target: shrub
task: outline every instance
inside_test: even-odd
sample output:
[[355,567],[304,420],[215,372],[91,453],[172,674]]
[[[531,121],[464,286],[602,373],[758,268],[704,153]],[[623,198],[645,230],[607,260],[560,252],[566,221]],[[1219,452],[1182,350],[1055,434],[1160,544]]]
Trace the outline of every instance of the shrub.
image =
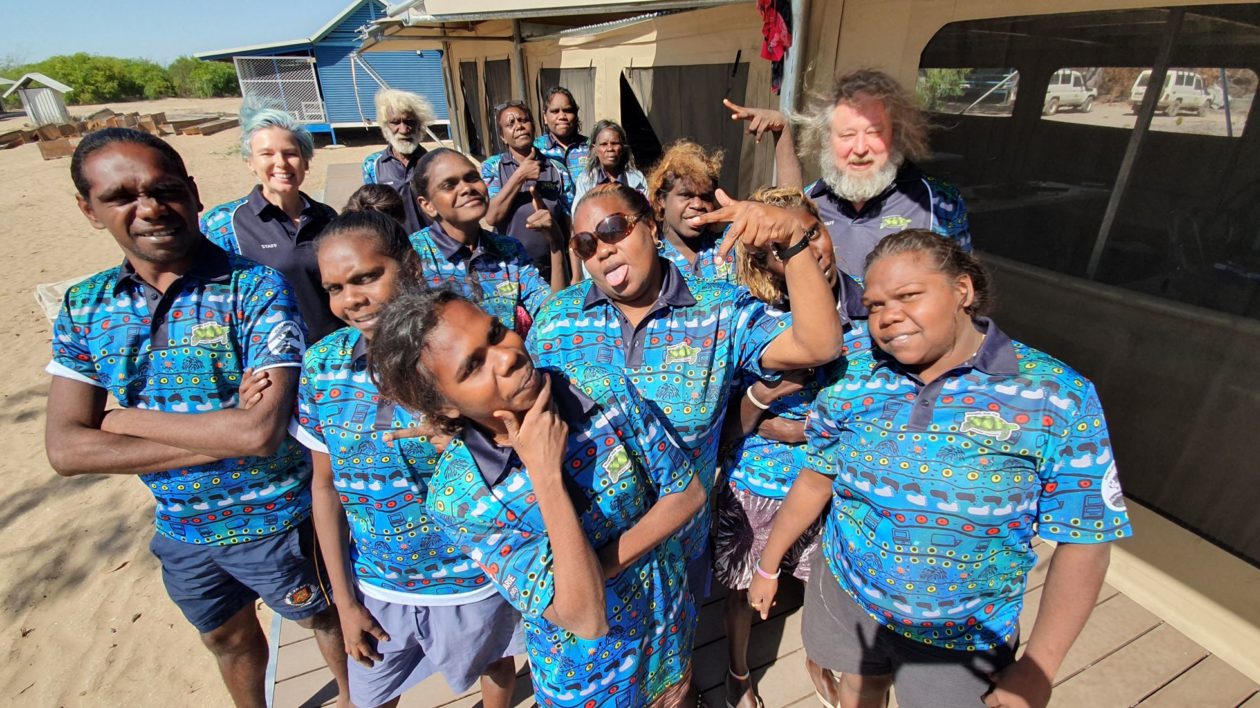
[[3,75],[15,79],[29,72],[40,72],[74,89],[64,97],[69,105],[100,103],[136,99],[156,99],[171,96],[206,98],[239,94],[234,67],[229,64],[199,61],[190,57],[179,57],[168,68],[145,59],[126,59],[78,53],[51,57],[42,61],[24,65],[11,61],[0,62]]

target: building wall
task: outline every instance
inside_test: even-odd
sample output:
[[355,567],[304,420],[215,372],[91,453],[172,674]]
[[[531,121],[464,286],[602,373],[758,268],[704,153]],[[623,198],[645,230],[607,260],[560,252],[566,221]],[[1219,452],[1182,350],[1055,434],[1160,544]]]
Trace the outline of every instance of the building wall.
[[[620,76],[629,67],[728,64],[736,60],[749,65],[745,101],[754,106],[778,107],[778,96],[770,92],[770,64],[759,56],[761,41],[761,19],[753,2],[739,4],[675,14],[589,36],[526,42],[524,46],[527,101],[537,110],[537,97],[532,89],[540,68],[595,68],[595,106],[582,106],[585,125],[592,125],[599,119],[621,120]],[[740,156],[741,172],[737,191],[744,195],[773,178],[773,145],[767,140],[760,145],[745,138]],[[480,70],[487,59],[512,59],[512,42],[484,42],[464,41],[450,43],[453,66],[465,61],[478,61]],[[477,28],[478,35],[511,37],[511,22],[485,22]],[[453,110],[463,116],[462,90],[453,90]],[[494,126],[484,125],[483,111],[477,109],[482,135]]]
[[[313,53],[316,58],[319,81],[329,121],[334,124],[371,124],[374,120],[374,95],[382,86],[361,66],[352,66],[352,52],[360,46],[357,29],[385,16],[385,5],[377,0],[369,0],[350,13],[314,45]],[[440,52],[433,50],[421,51],[412,50],[371,53],[362,57],[390,87],[423,94],[433,105],[437,118],[445,121],[448,117],[447,103]]]

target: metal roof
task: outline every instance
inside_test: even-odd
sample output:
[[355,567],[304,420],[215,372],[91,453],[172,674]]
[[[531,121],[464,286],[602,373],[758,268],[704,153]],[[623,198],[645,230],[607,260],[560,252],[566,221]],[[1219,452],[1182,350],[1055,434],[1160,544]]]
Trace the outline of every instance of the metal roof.
[[569,15],[623,13],[639,13],[676,9],[697,9],[749,1],[744,0],[490,0],[407,0],[387,8],[387,17],[401,19],[406,26],[431,24],[440,22],[535,18]]
[[323,39],[351,14],[362,5],[367,2],[375,2],[384,7],[388,3],[384,0],[354,0],[339,12],[335,16],[309,37],[230,48],[226,49],[195,52],[193,56],[199,59],[227,58],[235,55],[244,54],[292,46],[296,49],[305,48],[318,42]]
[[67,93],[73,90],[71,87],[61,83],[41,73],[35,72],[30,72],[19,78],[2,96],[7,97],[18,90],[33,82],[40,83],[61,93]]

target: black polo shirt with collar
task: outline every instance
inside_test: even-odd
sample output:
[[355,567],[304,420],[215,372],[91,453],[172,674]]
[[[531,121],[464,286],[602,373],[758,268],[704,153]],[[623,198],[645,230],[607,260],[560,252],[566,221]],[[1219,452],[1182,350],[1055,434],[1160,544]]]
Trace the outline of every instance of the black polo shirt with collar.
[[[308,341],[314,342],[344,325],[329,310],[327,293],[323,289],[313,241],[337,214],[333,209],[302,194],[303,209],[296,225],[280,208],[268,202],[261,192],[261,187],[256,187],[231,216],[231,227],[237,252],[250,259],[279,271],[291,285],[301,313],[308,329]],[[223,234],[207,233],[209,237],[221,246],[225,246]]]

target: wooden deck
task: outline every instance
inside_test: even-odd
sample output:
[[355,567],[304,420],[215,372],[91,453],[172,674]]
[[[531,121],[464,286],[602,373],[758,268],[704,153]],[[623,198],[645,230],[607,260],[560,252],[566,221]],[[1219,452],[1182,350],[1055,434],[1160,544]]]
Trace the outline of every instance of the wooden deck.
[[[1260,686],[1109,585],[1103,585],[1093,615],[1061,667],[1051,706],[1105,708],[1135,706],[1173,708],[1185,707],[1260,708]],[[801,586],[785,582],[779,605],[771,618],[754,626],[750,660],[767,708],[819,705],[803,668],[804,656],[800,636]],[[275,672],[274,707],[331,705],[336,689],[309,632],[287,621],[281,626]],[[719,708],[725,705],[722,684],[727,665],[722,619],[723,593],[718,592],[703,605],[694,658],[694,674],[707,706]],[[468,707],[480,705],[477,692],[453,695],[440,677],[433,677],[410,691],[400,702],[404,708]],[[1043,560],[1030,576],[1021,623],[1027,632],[1034,622],[1051,547],[1042,543],[1036,547]],[[521,658],[515,705],[533,706],[527,673]]]

